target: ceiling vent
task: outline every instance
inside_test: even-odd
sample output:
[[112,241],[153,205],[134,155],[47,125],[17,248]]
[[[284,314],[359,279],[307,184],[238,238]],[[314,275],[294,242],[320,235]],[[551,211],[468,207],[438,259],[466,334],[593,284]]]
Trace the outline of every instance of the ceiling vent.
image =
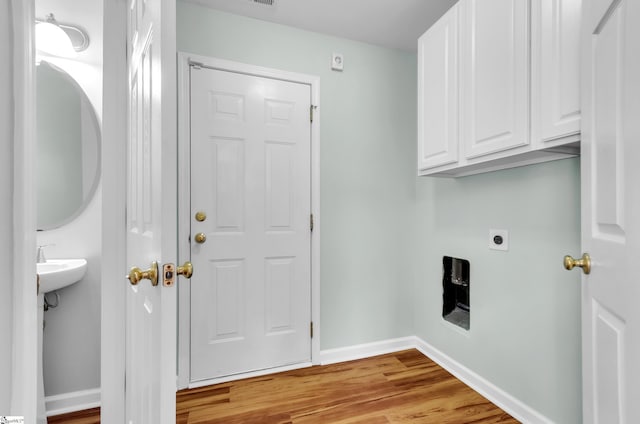
[[267,6],[273,6],[275,1],[276,0],[250,0],[254,3],[255,3]]

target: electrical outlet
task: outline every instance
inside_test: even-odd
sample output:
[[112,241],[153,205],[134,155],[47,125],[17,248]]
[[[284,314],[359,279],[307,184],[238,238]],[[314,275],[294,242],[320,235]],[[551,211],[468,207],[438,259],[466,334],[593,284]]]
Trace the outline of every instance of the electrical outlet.
[[508,230],[504,229],[489,229],[489,249],[507,251],[509,245]]
[[338,53],[333,53],[332,56],[332,70],[341,71],[343,71],[344,63],[344,58],[342,54]]

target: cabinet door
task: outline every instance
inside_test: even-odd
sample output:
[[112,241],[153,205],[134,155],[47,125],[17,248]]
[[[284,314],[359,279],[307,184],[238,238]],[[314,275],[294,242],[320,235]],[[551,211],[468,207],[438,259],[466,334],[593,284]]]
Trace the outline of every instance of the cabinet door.
[[560,138],[577,135],[580,131],[580,29],[582,0],[542,0],[532,2],[532,142],[541,147]]
[[418,171],[457,162],[458,158],[458,16],[458,6],[456,5],[418,39]]
[[469,159],[512,148],[529,144],[529,38],[529,2],[524,0],[461,0],[461,99],[462,103],[461,126],[465,155]]

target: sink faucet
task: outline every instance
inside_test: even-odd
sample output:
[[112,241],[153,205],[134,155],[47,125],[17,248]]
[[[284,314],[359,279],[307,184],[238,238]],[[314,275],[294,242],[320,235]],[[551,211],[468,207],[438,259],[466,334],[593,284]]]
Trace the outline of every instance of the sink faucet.
[[39,245],[37,248],[37,259],[36,257],[37,263],[45,263],[46,261],[46,259],[44,253],[44,248],[48,246],[49,245]]

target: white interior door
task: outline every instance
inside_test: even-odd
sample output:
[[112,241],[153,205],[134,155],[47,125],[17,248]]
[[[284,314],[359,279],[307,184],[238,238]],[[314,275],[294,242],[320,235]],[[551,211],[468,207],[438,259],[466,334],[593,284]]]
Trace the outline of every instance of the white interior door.
[[174,263],[177,255],[176,149],[175,42],[175,2],[168,0],[130,0],[128,25],[129,113],[129,135],[128,140],[126,242],[128,267],[138,267],[144,270],[151,269],[151,262],[159,261],[158,285],[153,286],[151,275],[134,285],[127,285],[126,315],[126,424],[175,423],[176,359],[176,288],[163,286],[162,261]]
[[191,283],[191,382],[310,361],[311,357],[311,273],[310,266],[311,160],[310,85],[199,67],[191,68],[191,257],[195,270]]
[[636,0],[591,0],[585,2],[583,25],[583,90],[582,106],[584,113],[582,132],[582,227],[583,249],[591,255],[592,265],[591,273],[583,276],[582,324],[583,328],[583,406],[585,423],[640,423],[640,280],[637,266],[640,262],[640,192],[637,185],[640,178],[640,3]]

